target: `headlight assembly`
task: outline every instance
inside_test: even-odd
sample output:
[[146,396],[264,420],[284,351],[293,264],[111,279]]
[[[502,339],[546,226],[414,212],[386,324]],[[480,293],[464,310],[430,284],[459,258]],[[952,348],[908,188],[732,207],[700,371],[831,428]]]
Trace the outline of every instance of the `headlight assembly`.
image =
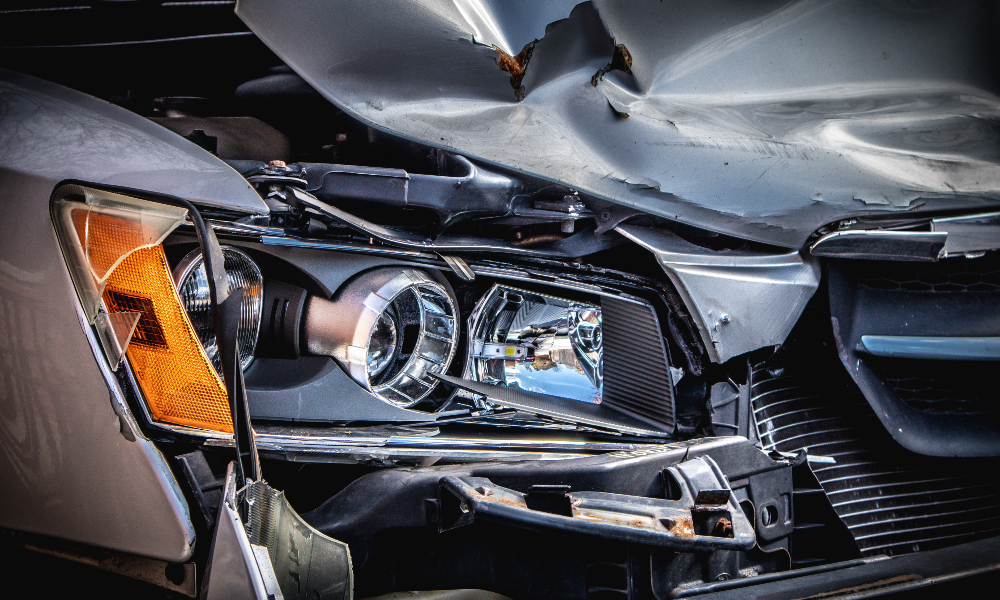
[[307,347],[310,353],[331,356],[362,386],[383,400],[401,407],[413,406],[429,394],[438,382],[429,374],[445,372],[454,356],[458,340],[457,309],[448,289],[425,272],[412,269],[384,268],[364,273],[343,287],[332,301],[312,296],[308,301],[304,327]]

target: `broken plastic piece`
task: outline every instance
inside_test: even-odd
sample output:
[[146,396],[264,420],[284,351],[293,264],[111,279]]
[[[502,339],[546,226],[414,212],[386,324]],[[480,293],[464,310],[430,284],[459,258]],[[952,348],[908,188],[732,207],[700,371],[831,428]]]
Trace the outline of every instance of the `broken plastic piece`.
[[120,312],[108,313],[101,311],[97,316],[95,322],[102,347],[109,363],[113,369],[117,369],[123,357],[142,314],[138,312]]

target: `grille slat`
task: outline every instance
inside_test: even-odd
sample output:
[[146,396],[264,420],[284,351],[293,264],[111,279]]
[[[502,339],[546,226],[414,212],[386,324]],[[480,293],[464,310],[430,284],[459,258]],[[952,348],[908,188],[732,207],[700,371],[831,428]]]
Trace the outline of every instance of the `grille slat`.
[[826,362],[792,362],[777,367],[773,364],[795,354],[782,352],[753,370],[751,384],[752,409],[759,436],[765,448],[789,452],[805,449],[813,455],[835,456],[837,465],[816,465],[814,473],[833,506],[858,543],[864,555],[899,554],[935,548],[986,537],[1000,528],[1000,483],[984,479],[982,465],[976,472],[959,461],[946,462],[908,453],[892,440],[857,389],[845,376],[833,356]]

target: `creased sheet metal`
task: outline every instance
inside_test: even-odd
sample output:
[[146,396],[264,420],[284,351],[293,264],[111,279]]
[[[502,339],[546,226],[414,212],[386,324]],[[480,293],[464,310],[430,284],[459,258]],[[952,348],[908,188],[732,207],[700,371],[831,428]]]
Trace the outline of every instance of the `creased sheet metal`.
[[[428,0],[403,3],[239,0],[237,12],[252,30],[313,86],[341,108],[377,128],[554,180],[618,203],[721,232],[798,249],[817,228],[834,220],[882,212],[979,208],[1000,205],[1000,106],[997,57],[1000,10],[994,2],[818,0],[754,2],[715,0],[693,3],[652,0],[536,3],[512,0]],[[498,58],[513,57],[536,38],[521,80],[524,98],[518,102],[511,72],[498,69]],[[612,63],[617,43],[626,48],[632,66],[594,77]]]

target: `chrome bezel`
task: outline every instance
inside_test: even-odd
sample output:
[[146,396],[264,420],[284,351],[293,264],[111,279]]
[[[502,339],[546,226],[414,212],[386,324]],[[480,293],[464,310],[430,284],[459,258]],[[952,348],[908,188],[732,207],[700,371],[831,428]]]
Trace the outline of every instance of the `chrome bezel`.
[[[445,340],[449,346],[447,354],[439,364],[439,373],[447,370],[457,351],[460,318],[455,301],[446,288],[424,272],[412,269],[405,269],[376,290],[371,292],[363,302],[367,310],[360,321],[368,326],[354,330],[357,334],[365,331],[363,341],[357,337],[351,343],[351,347],[358,348],[363,352],[350,352],[350,373],[357,381],[363,381],[366,388],[384,401],[406,408],[416,405],[437,386],[437,381],[421,382],[429,385],[427,389],[417,397],[405,395],[394,386],[404,377],[412,364],[419,358],[433,362],[429,357],[417,354],[417,349],[427,336],[439,338],[426,330],[427,324],[425,312],[422,307],[419,311],[421,333],[413,352],[405,364],[385,383],[373,385],[367,369],[367,349],[379,317],[404,293],[412,293],[419,298],[421,289],[431,289],[437,298],[446,302],[453,323],[451,339]],[[409,399],[401,402],[394,398],[395,393]],[[434,371],[432,366],[427,372]]]

